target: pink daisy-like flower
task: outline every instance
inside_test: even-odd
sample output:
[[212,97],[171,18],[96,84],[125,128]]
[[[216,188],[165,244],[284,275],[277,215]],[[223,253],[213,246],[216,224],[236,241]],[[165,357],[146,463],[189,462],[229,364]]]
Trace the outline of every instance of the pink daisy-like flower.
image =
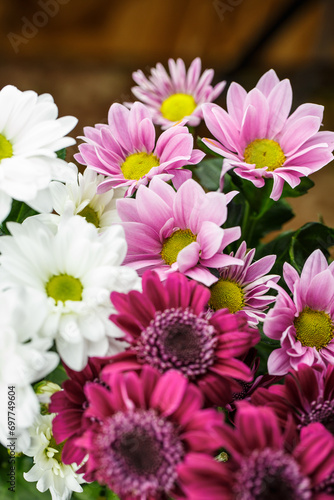
[[276,255],[268,255],[252,263],[256,249],[247,250],[246,242],[244,241],[235,253],[235,257],[242,260],[245,264],[242,266],[231,265],[219,270],[219,280],[210,287],[211,294],[209,305],[213,310],[217,310],[227,308],[232,313],[245,315],[248,321],[251,326],[256,326],[259,321],[263,321],[266,315],[264,311],[268,308],[268,305],[274,301],[275,297],[270,295],[266,295],[270,288],[269,281],[277,282],[281,277],[277,275],[265,275],[273,266],[276,259]]
[[125,337],[130,346],[123,354],[114,356],[111,363],[103,370],[102,379],[109,385],[109,376],[116,372],[126,370],[138,370],[146,363],[163,373],[171,369],[180,371],[199,387],[209,402],[221,406],[231,401],[232,392],[240,391],[241,387],[234,379],[246,382],[253,380],[250,368],[238,358],[244,356],[260,339],[258,331],[248,327],[247,322],[239,320],[225,309],[215,313],[206,319],[207,304],[210,296],[209,290],[179,273],[170,274],[163,284],[155,272],[146,271],[142,280],[143,292],[132,292],[128,294],[112,293],[110,298],[119,314],[111,314],[110,319],[125,333]]
[[141,274],[147,269],[154,268],[163,280],[169,272],[178,271],[209,286],[219,279],[207,269],[222,267],[233,264],[242,265],[242,260],[222,253],[223,249],[230,243],[240,238],[240,227],[236,227],[224,229],[220,227],[227,219],[227,205],[237,192],[233,192],[226,194],[214,192],[205,193],[202,187],[191,178],[181,185],[177,192],[169,185],[156,176],[151,182],[149,187],[140,186],[137,192],[136,199],[129,198],[117,200],[117,209],[125,231],[128,250],[125,263],[134,268]]
[[327,494],[331,487],[330,480],[334,470],[334,437],[320,424],[316,423],[302,429],[300,439],[297,444],[292,440],[293,428],[289,425],[284,435],[281,431],[275,414],[270,408],[253,406],[242,401],[238,406],[236,417],[236,429],[224,424],[221,433],[223,444],[229,455],[228,461],[224,463],[215,462],[203,455],[200,461],[190,453],[179,467],[179,473],[189,500],[262,500],[329,500],[333,497]]
[[216,140],[203,139],[204,143],[212,150],[225,158],[221,177],[232,167],[237,175],[250,181],[258,188],[264,186],[266,178],[273,178],[273,187],[270,197],[275,200],[279,200],[285,181],[294,189],[300,182],[300,178],[312,174],[333,160],[334,132],[319,131],[323,114],[323,106],[308,103],[300,106],[289,116],[292,102],[292,89],[289,79],[280,81],[273,69],[262,76],[255,88],[248,93],[237,83],[232,83],[227,94],[227,112],[215,104],[204,104],[202,108],[206,125]]
[[55,392],[51,397],[51,401],[48,407],[49,413],[57,413],[52,422],[53,430],[53,435],[58,445],[65,441],[62,450],[62,462],[66,464],[70,464],[74,463],[81,464],[85,457],[85,453],[79,448],[75,444],[76,439],[83,434],[89,423],[84,417],[84,411],[88,406],[88,402],[84,390],[86,384],[93,382],[99,384],[103,383],[100,379],[100,374],[103,367],[110,362],[111,357],[97,358],[99,357],[91,357],[83,370],[79,372],[75,371],[64,365],[64,367],[69,378],[63,382],[61,391]]
[[172,180],[176,188],[191,176],[191,171],[181,168],[186,165],[197,164],[205,155],[201,150],[193,149],[194,138],[185,126],[176,126],[167,131],[163,132],[157,140],[154,126],[149,111],[142,103],[136,102],[130,110],[118,103],[114,103],[110,108],[108,116],[108,125],[99,125],[84,128],[85,136],[80,138],[87,142],[78,146],[80,153],[74,155],[76,160],[99,173],[104,175],[108,178],[98,186],[98,194],[120,186],[128,187],[126,195],[130,196],[140,184],[146,185],[153,177],[158,176],[165,181]]
[[251,397],[252,404],[269,406],[274,410],[283,428],[284,428],[290,415],[292,415],[297,426],[300,429],[314,422],[318,422],[325,426],[334,435],[334,366],[330,365],[325,368],[316,365],[311,367],[302,363],[298,368],[298,371],[291,371],[285,378],[284,385],[274,385],[268,388],[258,388]]
[[186,120],[187,124],[191,126],[197,126],[203,118],[201,107],[203,103],[211,102],[219,96],[225,87],[225,81],[219,83],[212,88],[211,83],[215,72],[211,69],[206,69],[201,76],[201,59],[197,58],[193,60],[187,73],[183,59],[176,59],[178,60],[169,59],[168,64],[170,73],[170,77],[162,64],[158,63],[155,68],[151,68],[151,75],[147,79],[141,69],[133,73],[133,79],[139,85],[132,88],[133,93],[137,99],[145,103],[150,111],[154,123],[161,125],[164,130],[180,120]]
[[282,288],[278,287],[278,295],[274,307],[268,312],[264,324],[264,333],[270,338],[281,341],[281,347],[271,352],[268,361],[268,373],[275,375],[285,375],[291,369],[298,370],[298,366],[302,363],[309,365],[319,364],[323,366],[334,363],[334,263],[328,265],[327,260],[320,250],[315,250],[308,258],[305,263],[300,276],[290,264],[284,263],[283,272],[284,279],[294,297],[292,299]]
[[184,498],[182,481],[179,480],[178,468],[191,452],[194,460],[213,455],[220,445],[221,439],[218,434],[222,419],[221,414],[212,409],[202,409],[203,401],[201,392],[180,373],[172,370],[162,375],[151,367],[145,366],[139,375],[133,372],[113,374],[110,389],[94,384],[88,385],[85,390],[89,401],[89,407],[86,411],[86,416],[94,419],[82,438],[77,439],[78,443],[89,456],[87,463],[85,479],[94,480],[106,485],[118,494],[122,500],[163,500],[171,496],[176,499]]

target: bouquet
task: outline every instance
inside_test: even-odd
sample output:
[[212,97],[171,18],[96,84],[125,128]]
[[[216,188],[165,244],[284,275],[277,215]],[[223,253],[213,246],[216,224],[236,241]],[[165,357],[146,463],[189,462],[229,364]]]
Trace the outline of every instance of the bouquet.
[[0,283],[1,499],[13,498],[14,491],[24,500],[50,497],[54,500],[80,499],[163,500],[171,499],[210,500],[328,500],[334,497],[334,268],[329,249],[334,243],[334,230],[321,221],[269,236],[294,216],[286,198],[306,195],[313,185],[309,176],[333,160],[334,133],[320,130],[324,107],[306,102],[292,112],[292,88],[288,79],[280,80],[273,69],[265,73],[250,92],[234,81],[227,89],[226,109],[214,103],[227,82],[211,85],[215,73],[210,68],[203,71],[198,57],[187,70],[182,59],[168,61],[168,70],[158,63],[147,77],[140,69],[133,74],[135,102],[111,104],[106,123],[85,127],[72,162],[67,163],[66,149],[76,141],[68,136],[78,121],[73,117],[60,117],[52,96],[5,86],[0,92]]

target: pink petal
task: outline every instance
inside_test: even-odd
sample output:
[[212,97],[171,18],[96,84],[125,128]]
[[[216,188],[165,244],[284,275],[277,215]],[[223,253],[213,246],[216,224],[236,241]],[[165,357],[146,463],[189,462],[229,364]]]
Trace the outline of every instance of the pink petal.
[[285,124],[291,108],[292,102],[292,90],[290,81],[287,79],[281,81],[273,88],[268,97],[268,102],[269,108],[270,118],[268,126],[268,138],[271,139],[273,138],[281,131]]
[[194,267],[198,263],[200,250],[201,248],[198,242],[192,242],[184,248],[179,252],[177,258],[177,262],[178,268],[181,273],[186,273],[190,269]]

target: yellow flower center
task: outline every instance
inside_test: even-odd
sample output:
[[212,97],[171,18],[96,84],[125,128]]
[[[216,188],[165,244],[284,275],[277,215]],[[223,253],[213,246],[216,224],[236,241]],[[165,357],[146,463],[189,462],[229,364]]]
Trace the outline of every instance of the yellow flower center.
[[141,152],[129,155],[125,160],[120,167],[123,173],[125,179],[134,180],[138,180],[142,177],[146,175],[153,167],[159,166],[159,161],[157,157],[152,153]]
[[187,116],[191,115],[195,109],[196,109],[197,105],[192,95],[181,93],[177,93],[171,95],[163,101],[160,110],[164,118],[171,121],[178,121]]
[[209,302],[209,306],[216,311],[220,309],[227,308],[230,313],[234,313],[240,310],[244,307],[244,293],[242,289],[235,281],[229,280],[220,279],[210,287],[211,295]]
[[94,224],[95,227],[99,228],[99,218],[97,212],[91,208],[88,204],[83,210],[78,213],[78,215],[79,215],[87,220],[87,222]]
[[333,339],[334,335],[333,324],[329,315],[323,311],[313,310],[307,307],[300,314],[294,321],[294,325],[296,329],[296,338],[300,341],[303,346],[311,347],[315,347],[318,351],[322,348],[328,345],[329,342]]
[[282,166],[285,162],[286,158],[279,144],[275,141],[268,139],[256,139],[247,146],[244,152],[244,161],[247,163],[256,165],[256,168],[268,167],[268,171],[273,171],[277,168]]
[[60,301],[64,302],[68,300],[77,301],[82,300],[82,294],[83,288],[82,284],[80,280],[71,276],[65,274],[63,275],[56,275],[51,278],[46,285],[46,289],[47,295],[53,298],[56,302]]
[[2,159],[9,158],[13,156],[13,148],[11,143],[1,134],[0,135],[0,163]]
[[175,262],[180,251],[191,243],[196,241],[196,236],[188,229],[179,229],[164,241],[162,249],[160,255],[167,265],[171,265]]

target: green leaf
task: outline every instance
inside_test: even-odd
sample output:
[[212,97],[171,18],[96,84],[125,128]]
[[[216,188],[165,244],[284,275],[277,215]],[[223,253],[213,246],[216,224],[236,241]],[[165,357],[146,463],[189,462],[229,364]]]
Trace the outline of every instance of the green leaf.
[[259,218],[256,222],[251,241],[247,242],[249,246],[252,247],[256,246],[257,242],[267,234],[273,231],[281,229],[283,225],[294,217],[293,211],[291,207],[287,201],[281,199],[277,201],[265,212],[263,216]]
[[11,210],[8,216],[4,222],[0,225],[0,229],[3,234],[10,234],[7,227],[7,223],[11,221],[22,223],[25,219],[29,217],[37,214],[38,212],[33,209],[29,206],[23,202],[17,200],[13,200]]
[[62,159],[63,160],[67,159],[66,158],[66,148],[64,148],[56,152],[58,158]]
[[267,255],[275,254],[277,257],[274,265],[271,271],[272,274],[277,274],[282,276],[282,270],[284,262],[290,261],[289,253],[290,247],[294,233],[293,231],[288,231],[282,233],[270,242],[266,244],[262,244],[257,248],[256,255],[256,260],[257,260]]
[[316,249],[320,249],[328,260],[329,254],[328,248],[334,245],[334,229],[317,222],[312,222],[306,224],[296,231],[292,239],[290,246],[290,260],[292,265],[300,271],[309,255]]
[[310,189],[314,186],[314,182],[310,179],[307,177],[302,177],[301,180],[300,184],[294,188],[290,187],[285,181],[282,194],[282,198],[293,197],[298,197],[303,195],[307,193],[309,189]]
[[192,167],[192,171],[195,177],[196,177],[203,188],[208,191],[215,191],[219,188],[221,169],[222,171],[222,158],[216,159],[210,158],[212,159],[206,159],[201,162],[196,166]]

